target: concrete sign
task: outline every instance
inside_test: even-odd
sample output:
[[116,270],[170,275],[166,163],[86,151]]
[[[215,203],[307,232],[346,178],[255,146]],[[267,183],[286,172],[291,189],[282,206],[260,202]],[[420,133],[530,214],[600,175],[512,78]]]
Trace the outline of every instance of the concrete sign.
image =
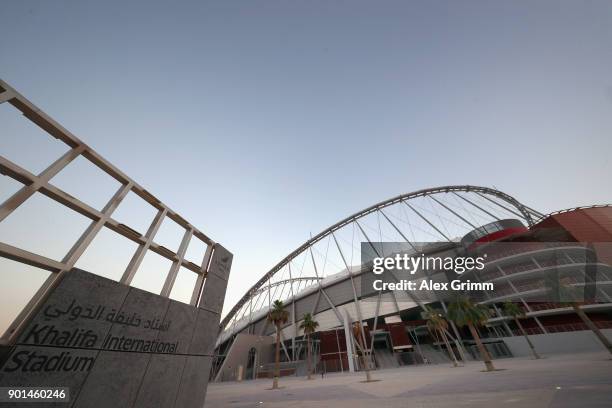
[[[203,407],[215,339],[219,331],[220,316],[232,259],[232,254],[219,245],[215,249],[202,294],[200,307],[195,307],[116,282],[78,269],[69,271],[19,335],[16,342],[0,362],[0,387],[38,387],[48,388],[67,387],[70,402],[54,402],[49,406],[68,407]],[[40,402],[31,404],[40,408]]]

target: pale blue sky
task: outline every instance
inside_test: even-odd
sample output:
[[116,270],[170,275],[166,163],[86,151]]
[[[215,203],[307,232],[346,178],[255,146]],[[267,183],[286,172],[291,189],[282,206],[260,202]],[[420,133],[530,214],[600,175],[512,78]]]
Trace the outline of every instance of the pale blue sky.
[[[612,127],[612,1],[199,1],[195,2],[27,1],[0,1],[0,76],[183,216],[236,254],[225,308],[231,306],[266,270],[313,234],[341,218],[371,204],[397,194],[435,185],[464,184],[495,186],[543,212],[579,205],[612,201],[611,175]],[[38,156],[51,152],[37,143],[1,135],[0,154],[22,156],[22,162],[38,163]]]

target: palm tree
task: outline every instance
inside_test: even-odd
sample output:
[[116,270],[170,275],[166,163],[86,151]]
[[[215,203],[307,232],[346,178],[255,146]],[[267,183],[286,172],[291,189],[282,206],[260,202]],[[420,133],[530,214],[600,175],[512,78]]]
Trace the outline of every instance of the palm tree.
[[[612,344],[588,316],[581,307],[582,302],[579,300],[583,297],[580,293],[578,288],[572,285],[569,278],[560,280],[557,285],[553,280],[551,287],[557,289],[559,298],[563,305],[570,306],[583,322],[594,334],[611,355],[612,353]],[[547,278],[550,284],[551,277]]]
[[485,307],[481,305],[475,305],[468,297],[458,297],[454,302],[449,305],[447,314],[449,319],[453,320],[459,327],[467,326],[477,345],[480,354],[485,365],[487,371],[495,371],[490,355],[482,343],[477,331],[476,327],[484,325],[487,321],[489,317],[489,310]]
[[458,367],[458,363],[454,352],[450,346],[446,333],[448,329],[448,324],[447,320],[443,317],[442,311],[425,306],[425,310],[421,314],[424,319],[427,320],[427,327],[431,334],[438,333],[443,340],[447,349],[450,358],[453,363],[453,367]]
[[362,363],[363,368],[366,374],[366,382],[373,382],[371,375],[369,367],[370,367],[369,363],[370,359],[369,356],[366,356],[366,348],[364,342],[364,334],[361,322],[355,322],[352,327],[353,335],[356,340],[358,347],[358,353],[361,357]]
[[539,359],[541,358],[528,336],[519,320],[525,317],[525,312],[515,303],[510,301],[506,301],[504,305],[504,313],[508,316],[513,318],[515,323],[524,337],[528,344],[530,348],[535,359]]
[[308,380],[312,380],[312,374],[311,351],[311,334],[314,333],[319,325],[317,321],[313,320],[311,313],[305,313],[303,316],[303,320],[299,327],[302,328],[307,339],[307,360],[308,376]]
[[274,376],[272,389],[278,389],[278,379],[280,375],[280,343],[281,325],[287,322],[289,317],[289,312],[285,308],[284,303],[280,300],[276,300],[273,304],[271,309],[268,314],[267,320],[274,324],[276,328],[276,340],[275,363]]

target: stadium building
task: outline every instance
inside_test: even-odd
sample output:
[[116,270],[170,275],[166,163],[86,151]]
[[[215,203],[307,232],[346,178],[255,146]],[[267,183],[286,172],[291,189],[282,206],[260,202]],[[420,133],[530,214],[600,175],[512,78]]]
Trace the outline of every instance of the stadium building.
[[[381,368],[450,362],[445,343],[428,330],[422,312],[426,306],[446,311],[450,299],[435,291],[422,298],[402,291],[367,291],[363,278],[372,268],[362,258],[362,246],[387,249],[394,253],[408,252],[430,256],[457,256],[464,253],[487,254],[484,270],[463,277],[479,283],[494,283],[495,291],[475,294],[473,298],[490,309],[491,317],[479,334],[493,358],[529,355],[529,349],[512,318],[504,315],[503,304],[508,301],[516,302],[526,314],[521,324],[541,353],[595,350],[602,347],[571,307],[560,298],[551,298],[545,279],[552,273],[574,288],[580,289],[582,309],[603,333],[612,336],[612,213],[609,205],[577,208],[544,215],[500,191],[491,188],[471,186],[445,186],[401,195],[374,205],[344,219],[313,237],[278,263],[251,288],[223,319],[210,379],[221,381],[272,377],[274,357],[275,327],[266,320],[271,303],[280,298],[291,316],[281,331],[281,375],[305,375],[306,341],[299,327],[304,313],[311,313],[319,325],[312,344],[316,372],[355,371],[365,368],[361,354],[371,357],[371,367]],[[449,345],[460,359],[478,359],[478,353],[469,331],[449,324]]]

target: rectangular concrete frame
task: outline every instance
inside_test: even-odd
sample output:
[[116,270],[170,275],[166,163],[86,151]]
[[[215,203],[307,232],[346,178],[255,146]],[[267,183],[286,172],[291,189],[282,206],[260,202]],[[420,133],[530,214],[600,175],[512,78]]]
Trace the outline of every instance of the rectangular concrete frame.
[[[203,284],[215,242],[135,181],[102,157],[97,152],[58,123],[4,81],[0,80],[0,104],[7,103],[23,114],[24,120],[29,120],[38,126],[52,138],[68,146],[69,150],[38,174],[34,174],[0,154],[0,173],[24,185],[0,205],[0,223],[37,192],[66,207],[67,211],[72,210],[90,219],[91,223],[60,261],[27,251],[4,242],[0,242],[0,256],[18,262],[46,270],[52,273],[4,333],[0,333],[0,346],[13,344],[20,329],[31,319],[34,312],[58,283],[61,275],[72,269],[100,231],[106,227],[138,245],[121,279],[122,283],[129,285],[149,249],[172,262],[160,294],[165,297],[169,296],[180,268],[185,268],[197,274],[198,278],[189,304],[196,306],[200,298]],[[51,180],[80,156],[120,183],[120,187],[101,210],[96,209],[52,184]],[[158,212],[145,234],[141,234],[129,225],[125,225],[113,218],[114,212],[131,191]],[[167,217],[185,230],[180,246],[175,253],[155,241],[155,236],[161,224]],[[207,246],[201,266],[185,259],[186,251],[194,236]]]
[[[37,107],[5,82],[0,79],[0,103],[10,104],[52,137],[67,145],[70,149],[38,175],[0,155],[0,172],[24,185],[0,205],[0,223],[35,193],[40,193],[91,220],[91,224],[62,259],[58,261],[0,242],[0,256],[52,272],[50,276],[0,338],[0,386],[66,386],[70,388],[70,403],[49,404],[53,406],[69,407],[203,407],[212,358],[210,354],[219,330],[219,319],[232,260],[232,254],[196,228]],[[104,226],[138,244],[137,248],[119,283],[74,268],[75,264]],[[53,185],[50,181],[80,155],[120,183],[120,187],[101,210],[97,210]],[[172,261],[160,295],[152,294],[129,286],[145,255],[150,250]],[[129,192],[133,192],[157,210],[157,214],[144,235],[112,218],[113,213]],[[198,274],[189,305],[168,299],[181,266]],[[170,218],[185,230],[179,249],[174,252],[155,242],[155,236],[164,218]],[[173,350],[133,351],[125,340],[126,350],[117,350],[121,337],[144,342],[173,344]],[[207,246],[201,266],[184,259],[191,239],[195,236]],[[21,371],[25,365],[39,369],[53,367],[65,368],[72,364],[85,369],[75,371]],[[19,406],[41,406],[38,402]],[[143,319],[153,326],[145,329]],[[41,356],[48,356],[45,363]]]

